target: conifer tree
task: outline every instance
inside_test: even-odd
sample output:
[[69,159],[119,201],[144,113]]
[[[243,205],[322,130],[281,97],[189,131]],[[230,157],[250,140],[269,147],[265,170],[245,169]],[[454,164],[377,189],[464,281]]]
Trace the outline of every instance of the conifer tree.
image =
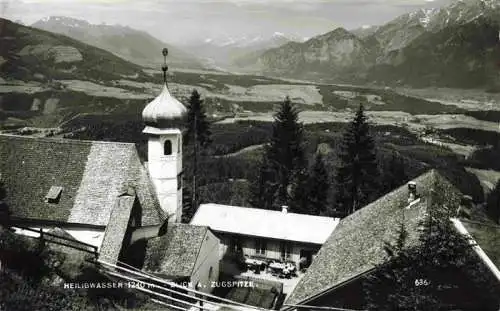
[[187,118],[186,130],[183,139],[184,145],[188,145],[194,141],[196,136],[197,141],[202,148],[206,148],[212,142],[211,137],[210,124],[207,118],[205,110],[203,106],[204,102],[196,89],[192,91],[187,107],[188,111]]
[[336,177],[335,205],[340,216],[346,216],[361,208],[375,198],[378,191],[378,185],[379,173],[376,156],[374,140],[370,134],[368,120],[365,115],[363,106],[361,104],[352,122],[351,122],[343,136],[339,154],[340,163],[337,168]]
[[314,215],[323,215],[326,213],[328,206],[328,195],[330,184],[329,176],[321,153],[318,153],[315,160],[314,164],[312,168],[312,173],[309,184],[310,189],[309,194],[311,207]]
[[192,197],[192,192],[189,186],[185,185],[183,188],[182,197],[182,217],[181,222],[184,223],[189,223],[196,212],[196,208],[193,204]]
[[1,226],[9,226],[10,222],[10,218],[11,214],[8,206],[5,200],[7,196],[6,190],[5,188],[5,184],[2,178],[2,174],[0,174],[0,229],[1,231]]
[[[272,199],[272,209],[278,209],[283,205],[289,205],[294,192],[297,190],[299,176],[305,172],[306,163],[303,145],[303,126],[299,121],[298,116],[298,112],[291,102],[288,96],[274,116],[273,128],[271,140],[268,146],[266,146],[264,157],[262,162],[265,163],[265,169],[261,170],[260,187],[254,187],[253,202],[257,202],[263,197],[268,201]],[[264,187],[268,184],[273,187]],[[268,202],[264,205],[269,207]],[[261,176],[264,172],[266,176]],[[272,189],[273,193],[269,193]]]
[[396,189],[401,186],[408,181],[408,178],[406,170],[406,163],[404,159],[396,152],[392,152],[389,159],[385,161],[382,165],[382,182],[383,191],[379,194],[387,193]]
[[488,194],[487,201],[486,210],[488,215],[495,223],[500,224],[500,179],[496,184],[495,188]]
[[300,185],[294,194],[293,206],[296,206],[293,211],[300,213],[314,215],[325,215],[328,207],[328,195],[330,184],[329,176],[324,163],[322,154],[318,153],[309,175],[303,174],[299,181],[299,185]]
[[297,185],[293,192],[293,197],[290,202],[291,209],[294,213],[307,214],[315,214],[313,208],[311,204],[311,198],[310,196],[311,188],[309,184],[311,177],[308,172],[304,171],[297,176],[297,182],[296,180]]
[[211,142],[211,136],[210,125],[207,119],[202,100],[197,90],[193,90],[190,99],[189,98],[188,111],[186,125],[186,130],[183,136],[183,144],[188,146],[191,142],[193,146],[193,154],[192,195],[192,206],[196,208],[198,195],[197,188],[197,182],[199,150],[198,146],[201,146],[204,150]]
[[267,209],[273,209],[273,205],[275,200],[275,195],[277,192],[277,179],[275,175],[275,171],[264,161],[260,166],[259,172],[257,180],[253,182],[250,189],[252,196],[249,201],[251,205],[258,208]]

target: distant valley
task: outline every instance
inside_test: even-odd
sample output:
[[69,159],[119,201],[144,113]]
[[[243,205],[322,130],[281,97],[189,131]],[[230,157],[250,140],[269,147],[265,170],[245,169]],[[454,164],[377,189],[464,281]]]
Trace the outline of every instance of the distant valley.
[[419,87],[434,86],[465,88],[475,88],[480,87],[493,91],[500,90],[500,76],[499,72],[500,56],[499,34],[500,26],[500,4],[493,0],[463,0],[441,9],[421,10],[403,15],[383,25],[358,29],[350,31],[340,28],[312,38],[302,43],[291,42],[264,52],[239,64],[244,69],[265,74],[282,75],[297,78],[303,78],[340,83],[347,83]]
[[[222,42],[208,40],[198,47],[189,49],[198,55],[190,55],[177,47],[169,46],[169,86],[173,94],[185,102],[193,89],[197,89],[205,100],[207,112],[213,121],[222,124],[253,120],[270,122],[277,104],[287,96],[300,107],[302,121],[308,123],[348,122],[352,111],[362,102],[375,124],[403,127],[426,138],[429,143],[446,143],[462,154],[465,149],[460,142],[435,133],[429,138],[429,130],[446,131],[455,128],[499,132],[498,117],[500,94],[481,91],[494,77],[486,62],[494,59],[493,47],[497,43],[493,38],[496,30],[487,19],[480,17],[458,23],[458,16],[442,25],[431,17],[443,15],[442,11],[420,11],[399,18],[385,25],[350,31],[340,28],[305,41],[276,33],[268,38],[255,38]],[[61,132],[65,124],[108,116],[137,120],[145,104],[157,95],[161,87],[161,53],[164,43],[142,32],[119,26],[92,25],[84,21],[52,16],[29,27],[1,19],[0,126],[5,130],[27,129],[27,133],[42,128],[50,129],[51,133]],[[461,91],[455,88],[427,90],[411,88],[422,79],[437,87],[443,81],[456,87],[459,79],[467,82],[474,72],[477,76],[476,91]],[[227,59],[227,66],[246,73],[236,74],[207,68],[205,59],[211,59],[210,54]],[[486,51],[479,60],[476,52],[478,48]],[[428,59],[430,52],[436,53],[434,63]],[[429,75],[440,66],[443,71],[436,75]],[[419,66],[411,67],[412,60],[418,60]],[[467,59],[466,66],[454,66]],[[394,80],[405,76],[405,81]],[[293,77],[301,80],[287,79],[283,77]],[[462,83],[461,88],[471,87]]]
[[[205,60],[205,62],[211,64],[215,67],[238,71],[243,67],[247,65],[253,65],[261,55],[269,49],[279,47],[291,42],[303,42],[302,38],[292,36],[288,36],[279,32],[275,32],[271,35],[267,36],[244,36],[240,38],[228,38],[215,40],[209,37],[202,42],[196,42],[188,43],[183,46],[184,50],[192,51],[199,57]],[[255,71],[256,68],[245,68],[249,71]]]

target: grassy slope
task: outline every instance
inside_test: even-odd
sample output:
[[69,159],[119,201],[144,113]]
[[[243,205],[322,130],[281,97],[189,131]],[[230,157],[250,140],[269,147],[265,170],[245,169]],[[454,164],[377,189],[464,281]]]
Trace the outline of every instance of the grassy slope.
[[145,66],[158,66],[163,60],[161,53],[162,49],[166,47],[169,49],[169,59],[171,64],[184,67],[201,69],[202,67],[198,59],[184,51],[182,51],[161,41],[145,32],[126,27],[105,25],[95,25],[80,23],[80,28],[75,28],[56,21],[49,20],[48,22],[39,21],[31,26],[34,27],[56,33],[62,34],[113,53],[131,62]]
[[[53,79],[73,79],[102,81],[107,80],[118,79],[125,75],[138,75],[138,78],[147,78],[140,66],[128,62],[106,51],[80,42],[65,36],[17,24],[5,19],[0,19],[0,55],[8,61],[1,66],[0,75],[5,79],[18,79],[26,81],[35,80],[34,74],[38,73]],[[58,46],[67,46],[76,48],[84,59],[70,64],[62,62],[58,64],[51,55],[50,51],[32,55],[19,56],[24,47],[42,45],[51,47]],[[71,72],[66,71],[73,66],[77,67]]]

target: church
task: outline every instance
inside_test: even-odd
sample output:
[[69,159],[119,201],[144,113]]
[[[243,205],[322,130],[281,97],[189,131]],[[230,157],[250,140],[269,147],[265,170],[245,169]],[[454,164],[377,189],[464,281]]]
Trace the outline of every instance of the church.
[[[224,271],[221,260],[228,251],[230,240],[243,236],[247,242],[244,248],[246,256],[256,255],[257,247],[253,242],[256,236],[267,245],[257,253],[268,260],[293,260],[297,264],[302,256],[311,259],[338,224],[338,219],[231,206],[219,206],[227,217],[217,217],[215,204],[201,206],[196,221],[186,224],[181,223],[182,215],[183,166],[182,161],[182,131],[180,127],[187,113],[186,107],[171,95],[168,87],[166,58],[168,51],[164,48],[163,87],[159,95],[146,105],[141,115],[145,126],[142,132],[147,135],[147,161],[142,163],[135,145],[131,143],[44,138],[0,134],[0,179],[4,194],[0,198],[6,211],[0,213],[0,218],[7,218],[11,228],[20,234],[58,243],[69,244],[74,248],[89,250],[97,260],[113,264],[127,264],[162,278],[195,285],[208,284],[217,280]],[[217,223],[241,228],[245,225],[254,228],[247,232],[220,227]],[[267,219],[269,224],[264,226],[261,219]],[[211,291],[210,285],[200,290]],[[322,229],[311,232],[310,227]]]
[[[161,93],[144,108],[142,115],[145,125],[144,132],[148,137],[148,155],[146,163],[141,163],[135,144],[130,143],[110,142],[31,137],[0,134],[0,179],[4,193],[1,198],[5,210],[1,217],[8,217],[11,228],[20,234],[36,237],[44,236],[58,238],[56,232],[72,239],[70,244],[94,250],[96,258],[113,264],[123,262],[175,280],[181,278],[194,284],[198,282],[207,283],[218,279],[218,257],[205,250],[212,249],[220,243],[208,227],[181,224],[182,206],[182,131],[175,126],[187,113],[187,108],[170,94],[166,79],[167,66],[163,65],[164,83]],[[179,246],[190,251],[179,253]]]

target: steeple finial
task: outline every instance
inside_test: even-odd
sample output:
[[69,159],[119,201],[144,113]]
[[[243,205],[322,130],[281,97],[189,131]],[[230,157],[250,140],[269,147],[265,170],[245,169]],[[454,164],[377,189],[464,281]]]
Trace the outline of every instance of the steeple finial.
[[167,73],[168,67],[166,63],[166,58],[168,54],[168,49],[164,48],[161,53],[164,57],[164,63],[162,66],[164,80],[164,84],[161,92],[154,100],[147,104],[142,113],[143,120],[147,126],[164,129],[169,128],[176,128],[179,126],[172,121],[183,119],[188,111],[185,106],[171,95],[168,89],[167,80]]
[[162,53],[164,57],[164,63],[162,67],[164,82],[166,85],[167,83],[167,78],[166,73],[168,69],[167,63],[166,62],[166,58],[168,54],[168,49],[166,48],[165,47],[162,51]]

